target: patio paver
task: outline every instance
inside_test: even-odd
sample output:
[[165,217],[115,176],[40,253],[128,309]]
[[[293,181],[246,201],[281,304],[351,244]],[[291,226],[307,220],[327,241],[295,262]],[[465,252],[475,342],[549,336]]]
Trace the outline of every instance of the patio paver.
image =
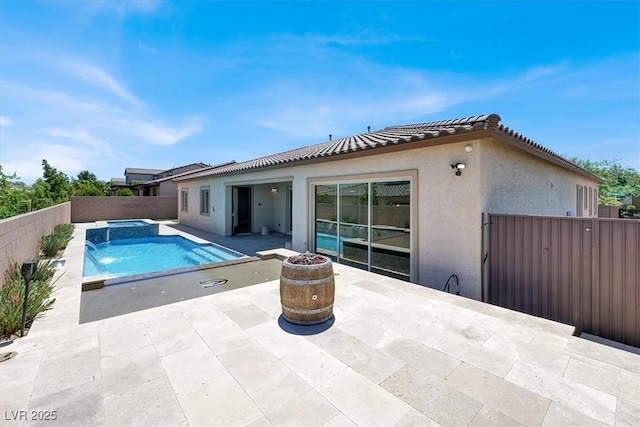
[[18,356],[0,364],[0,406],[3,425],[19,425],[18,411],[56,410],[59,425],[231,425],[263,427],[285,425],[363,426],[454,425],[471,426],[504,425],[550,426],[559,425],[590,425],[631,426],[640,425],[640,355],[571,336],[574,328],[336,264],[335,321],[309,335],[287,326],[280,317],[277,280],[107,318],[79,325],[83,227],[79,224],[65,255],[67,263],[58,282],[54,308],[35,322],[28,336],[0,349],[18,352]]

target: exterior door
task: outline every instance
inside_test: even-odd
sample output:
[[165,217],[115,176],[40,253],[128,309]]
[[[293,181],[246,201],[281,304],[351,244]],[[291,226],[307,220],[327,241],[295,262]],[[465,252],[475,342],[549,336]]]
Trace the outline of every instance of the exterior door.
[[232,205],[233,227],[232,235],[247,233],[251,233],[251,187],[233,187],[233,201]]

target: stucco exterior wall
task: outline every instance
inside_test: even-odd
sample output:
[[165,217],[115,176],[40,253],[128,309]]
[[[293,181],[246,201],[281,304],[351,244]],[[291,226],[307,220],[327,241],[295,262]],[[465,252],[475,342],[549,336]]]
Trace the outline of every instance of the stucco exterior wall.
[[[261,232],[262,226],[267,226],[270,231],[286,233],[286,215],[287,199],[286,187],[291,185],[289,182],[274,182],[274,183],[254,185],[253,190],[253,201],[252,232]],[[276,187],[278,192],[271,192],[271,187]]]
[[[482,212],[545,215],[565,215],[567,211],[575,212],[577,184],[597,187],[595,182],[531,155],[493,140],[471,140],[464,142],[287,168],[252,172],[198,181],[181,181],[179,186],[188,186],[190,194],[190,209],[188,213],[180,212],[181,223],[228,236],[231,232],[231,185],[253,185],[253,232],[260,232],[261,225],[268,225],[272,231],[282,231],[286,217],[286,185],[292,185],[293,214],[292,248],[297,251],[313,250],[313,184],[357,181],[389,177],[412,180],[412,219],[411,224],[413,259],[412,282],[441,289],[451,274],[459,276],[461,295],[477,299],[482,296]],[[212,203],[216,208],[209,217],[199,217],[198,210],[199,187],[204,183],[211,186]],[[459,162],[466,164],[459,177],[450,166]],[[278,193],[268,192],[273,185],[280,187]]]
[[158,192],[157,196],[166,197],[176,197],[178,184],[170,180],[168,181],[164,181],[159,183],[158,188]]
[[[412,203],[416,213],[412,226],[412,233],[415,237],[414,252],[418,267],[413,273],[413,281],[441,289],[451,273],[459,275],[462,294],[477,298],[480,294],[480,225],[481,217],[478,168],[467,168],[459,178],[449,166],[457,162],[467,162],[470,155],[463,150],[467,142],[372,156],[279,169],[259,171],[197,181],[180,181],[179,186],[189,188],[189,212],[179,212],[180,223],[220,234],[231,234],[231,185],[254,185],[253,198],[253,232],[260,232],[261,225],[268,225],[273,231],[284,231],[286,216],[286,185],[292,185],[293,215],[292,247],[296,251],[312,250],[312,225],[313,194],[309,194],[309,184],[325,181],[341,180],[347,182],[352,178],[375,177],[381,174],[403,178],[415,176],[412,188]],[[210,185],[213,211],[207,218],[199,215],[199,189],[201,185]],[[273,185],[280,187],[278,193],[269,193]]]
[[[565,216],[576,216],[577,184],[592,189],[593,194],[597,188],[597,183],[554,164],[496,141],[486,139],[480,146],[478,158],[481,175],[481,210],[486,213]],[[597,217],[597,209],[583,209],[582,216]]]

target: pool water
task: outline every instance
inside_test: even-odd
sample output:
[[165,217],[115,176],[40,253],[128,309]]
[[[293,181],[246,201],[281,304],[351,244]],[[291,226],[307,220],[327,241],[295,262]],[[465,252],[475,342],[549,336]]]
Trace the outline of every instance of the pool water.
[[158,236],[154,237],[135,238],[109,241],[95,245],[88,241],[85,250],[83,276],[105,275],[110,278],[136,275],[173,269],[207,264],[236,259],[244,256],[244,255],[214,244],[201,245],[179,236]]
[[[333,235],[326,234],[320,233],[316,233],[316,250],[325,253],[329,252],[332,253],[337,253],[337,236]],[[341,253],[343,250],[343,239],[341,239]]]

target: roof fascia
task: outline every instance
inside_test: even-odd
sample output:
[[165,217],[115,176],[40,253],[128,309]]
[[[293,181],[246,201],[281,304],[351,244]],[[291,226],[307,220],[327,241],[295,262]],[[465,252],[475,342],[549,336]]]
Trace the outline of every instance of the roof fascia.
[[599,184],[605,183],[603,179],[579,167],[568,161],[564,161],[550,154],[540,150],[532,146],[513,136],[509,135],[502,131],[496,129],[495,131],[491,131],[491,137],[498,141],[521,150],[538,157],[578,174],[595,181]]
[[194,181],[208,179],[213,179],[218,177],[285,168],[295,166],[300,166],[365,157],[427,147],[450,144],[485,138],[491,136],[491,131],[485,129],[483,130],[468,131],[456,134],[405,142],[372,148],[367,148],[349,152],[308,159],[292,161],[284,163],[243,170],[232,171],[215,175],[210,175],[199,177],[186,177],[173,180],[177,182]]

